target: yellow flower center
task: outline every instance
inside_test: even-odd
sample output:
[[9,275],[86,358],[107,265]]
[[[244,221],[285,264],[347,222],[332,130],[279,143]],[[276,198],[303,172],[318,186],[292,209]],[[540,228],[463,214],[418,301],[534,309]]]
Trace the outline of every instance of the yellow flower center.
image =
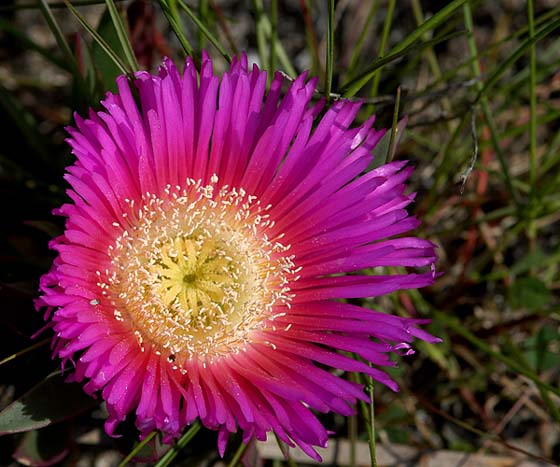
[[146,194],[139,209],[130,201],[130,213],[125,216],[129,224],[108,251],[113,268],[99,284],[112,305],[115,318],[129,323],[142,349],[147,341],[179,369],[182,362],[195,356],[217,356],[239,351],[250,338],[251,330],[263,328],[265,322],[283,313],[282,309],[291,299],[288,282],[294,273],[293,257],[286,254],[288,248],[275,239],[268,239],[267,232],[273,224],[258,200],[241,189],[216,188],[217,177],[213,177],[212,184],[204,186],[190,179],[186,188],[168,187],[163,198]]

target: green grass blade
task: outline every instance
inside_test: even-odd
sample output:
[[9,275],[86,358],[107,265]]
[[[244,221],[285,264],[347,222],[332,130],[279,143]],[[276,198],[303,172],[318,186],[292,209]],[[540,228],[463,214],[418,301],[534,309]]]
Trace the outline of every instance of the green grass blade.
[[[369,405],[368,428],[368,437],[369,435],[368,444],[370,453],[370,457],[371,467],[377,467],[376,444],[375,421],[375,396],[374,391],[375,387],[373,378],[371,376],[367,376],[367,387],[368,395],[370,399]],[[369,364],[370,368],[372,366],[370,362]]]
[[182,9],[186,12],[189,17],[196,25],[199,29],[221,54],[228,63],[231,63],[231,56],[225,49],[222,45],[217,37],[213,34],[210,31],[206,26],[183,0],[177,0]]
[[[310,73],[319,76],[324,76],[323,64],[319,55],[319,43],[313,20],[313,15],[311,11],[313,7],[313,3],[309,0],[301,0],[300,3],[302,18],[304,24],[306,44],[308,52],[311,58]],[[322,85],[325,85],[324,79],[323,81]],[[328,9],[328,2],[327,7]]]
[[123,467],[127,466],[132,459],[141,451],[144,446],[156,436],[157,431],[152,431],[139,443],[134,448],[121,462],[117,467]]
[[64,0],[64,1],[68,8],[84,29],[88,31],[92,37],[107,54],[123,74],[130,75],[134,70],[132,69],[128,69],[126,65],[114,50],[110,47],[99,33],[95,29],[77,10],[70,2],[69,0]]
[[434,29],[448,19],[455,11],[469,0],[454,0],[423,23],[413,32],[391,50],[391,53],[395,53],[403,50],[409,47],[421,39],[423,35]]
[[275,432],[274,434],[275,438],[278,446],[284,457],[287,465],[289,466],[287,467],[298,467],[296,463],[290,454],[289,449],[289,448],[286,444],[286,443],[281,440]]
[[273,73],[276,69],[276,44],[278,40],[277,30],[278,18],[278,0],[271,0],[271,35],[269,57],[269,69],[271,73],[268,74],[269,85],[272,80]]
[[161,458],[153,467],[168,467],[175,458],[188,444],[201,428],[200,421],[196,420],[190,427],[170,450],[164,455]]
[[269,60],[267,55],[266,46],[267,39],[266,37],[265,18],[264,9],[263,5],[262,0],[252,0],[252,7],[254,12],[255,18],[255,27],[257,42],[257,47],[259,55],[260,61],[263,64],[268,63]]
[[159,0],[159,4],[171,27],[177,38],[181,44],[182,48],[186,55],[193,57],[195,56],[194,49],[185,35],[178,14],[175,2],[172,0]]
[[81,76],[78,67],[76,59],[56,19],[53,14],[47,0],[39,0],[39,4],[44,17],[49,27],[54,36],[58,46],[62,53],[66,62],[68,63],[75,77]]
[[134,70],[139,70],[139,66],[134,53],[125,25],[119,12],[113,0],[106,0],[106,4],[124,53],[129,69]]
[[249,446],[243,442],[241,442],[238,446],[234,455],[231,460],[228,464],[228,467],[237,467],[241,458]]
[[[416,50],[415,44],[422,39],[423,35],[437,27],[445,21],[460,7],[469,0],[454,0],[423,23],[408,36],[389,51],[386,58],[393,58],[385,63],[381,59],[376,60],[368,70],[357,78],[343,86],[343,93],[345,97],[350,97],[356,94],[375,74],[376,70],[393,59],[406,54],[402,52]],[[424,44],[425,46],[432,41],[426,41]]]
[[[393,16],[396,2],[396,0],[389,0],[389,3],[383,27],[379,48],[378,55],[380,58],[384,55],[388,40],[391,29],[392,21]],[[377,97],[378,91],[381,75],[381,71],[379,68],[374,75],[372,87],[369,95],[372,97]]]
[[[198,2],[197,15],[200,21],[208,25],[212,24],[212,19],[210,16],[210,11],[209,7],[208,0],[199,0]],[[197,32],[198,50],[202,50],[207,48],[207,43],[205,35],[199,27]]]
[[49,337],[30,346],[6,357],[0,360],[0,366],[19,357],[28,353],[29,352],[48,344],[53,340]]
[[6,20],[0,17],[0,30],[10,35],[20,44],[22,48],[29,50],[33,50],[41,55],[51,63],[64,70],[70,73],[74,72],[72,65],[61,59],[53,54],[47,49],[41,46],[32,40],[30,38],[27,34],[25,34],[21,28],[16,27]]
[[385,56],[375,60],[359,75],[343,85],[341,89],[341,94],[346,98],[354,96],[365,84],[374,77],[378,69],[413,52],[417,52],[423,50],[424,48],[433,46],[439,43],[447,41],[464,34],[464,31],[460,31],[442,35],[430,40],[412,45],[405,49],[397,51],[396,52],[392,50]]
[[[252,0],[252,6],[255,14],[256,26],[257,43],[260,59],[263,66],[269,62],[267,51],[266,42],[272,40],[272,30],[273,28],[270,20],[264,11],[262,0]],[[294,78],[298,75],[291,63],[285,50],[280,41],[276,41],[275,47],[276,55],[284,71],[289,77]]]
[[502,61],[498,67],[489,75],[475,100],[476,103],[481,99],[483,95],[488,93],[488,91],[494,87],[503,74],[529,50],[529,48],[553,32],[560,27],[560,18],[556,18],[556,19],[548,23],[541,28],[537,30],[533,36],[526,39],[506,60]]
[[[14,5],[0,6],[0,12],[20,10],[33,10],[39,8],[41,8],[38,4],[37,0],[33,0],[25,3],[21,2]],[[92,5],[103,4],[106,0],[73,0],[72,4],[75,6],[87,6]],[[48,4],[49,8],[53,9],[62,8],[66,8],[66,4],[62,1],[57,2],[53,2]],[[118,1],[126,1],[124,0],[115,0]]]
[[350,77],[354,75],[355,69],[369,28],[371,24],[379,6],[380,0],[375,0],[371,2],[371,7],[369,11],[365,22],[358,39],[356,43],[353,48],[351,57],[350,62],[348,68],[347,77]]
[[386,162],[391,162],[394,156],[396,148],[397,134],[399,130],[402,132],[404,128],[399,128],[398,121],[398,117],[400,108],[401,88],[398,86],[393,115],[393,118],[390,137],[388,149],[386,157]]
[[504,355],[500,352],[496,351],[488,344],[465,328],[459,320],[441,312],[435,312],[436,319],[444,324],[467,340],[476,347],[496,359],[508,366],[511,370],[524,376],[530,380],[538,387],[554,394],[560,397],[560,389],[542,381],[537,373],[526,367],[515,360]]
[[325,94],[328,102],[331,97],[332,84],[333,80],[334,56],[334,0],[329,0],[328,5],[327,37],[326,58]]
[[[536,64],[535,43],[529,47],[529,57],[530,61],[529,68],[530,115],[529,124],[530,175],[531,195],[534,201],[536,187],[537,171],[536,151],[537,147],[536,135],[537,123],[536,78]],[[533,38],[535,33],[533,0],[527,0],[528,14],[529,38]]]
[[[482,110],[490,132],[491,140],[494,150],[498,157],[505,182],[515,204],[520,211],[521,205],[518,193],[514,186],[507,162],[501,146],[500,140],[491,110],[481,81],[477,81],[475,85],[479,92]],[[463,7],[463,12],[465,24],[468,32],[467,39],[468,47],[472,60],[472,73],[477,78],[481,78],[481,72],[478,60],[478,51],[474,37],[473,32],[474,27],[471,8],[469,3],[465,3]]]

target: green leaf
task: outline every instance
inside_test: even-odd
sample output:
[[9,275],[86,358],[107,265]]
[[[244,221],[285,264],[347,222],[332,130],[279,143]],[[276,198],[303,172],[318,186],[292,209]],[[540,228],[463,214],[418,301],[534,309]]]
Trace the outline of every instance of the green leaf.
[[513,282],[510,289],[510,303],[516,308],[525,308],[532,311],[538,310],[549,303],[551,299],[551,293],[545,284],[539,279],[532,277],[524,277]]
[[48,467],[58,463],[64,459],[68,454],[69,450],[68,441],[68,426],[54,425],[38,430],[29,431],[24,435],[13,456],[15,460],[24,465],[38,467]]
[[79,384],[71,383],[65,383],[59,372],[55,372],[47,377],[24,395],[0,412],[0,435],[29,431],[45,427],[76,415],[94,406],[97,402],[85,393]]
[[547,257],[541,249],[538,248],[523,257],[512,266],[509,271],[511,275],[515,276],[524,273],[528,271],[532,268],[542,266],[547,258]]
[[388,130],[374,148],[372,152],[373,157],[372,161],[366,170],[369,171],[386,163],[388,156],[392,159],[402,137],[408,120],[406,116],[397,123],[393,144],[393,148],[391,153],[389,156],[389,149],[392,131]]
[[546,325],[541,328],[537,334],[528,338],[524,343],[524,348],[527,349],[524,354],[528,364],[538,372],[546,371],[552,368],[560,366],[560,354],[552,349],[556,342],[560,342],[560,334],[554,326]]

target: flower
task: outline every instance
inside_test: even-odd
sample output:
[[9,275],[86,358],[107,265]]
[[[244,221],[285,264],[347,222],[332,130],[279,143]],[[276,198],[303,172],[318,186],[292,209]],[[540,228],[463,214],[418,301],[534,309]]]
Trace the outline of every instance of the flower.
[[[74,365],[72,380],[85,383],[86,392],[101,395],[108,409],[106,431],[111,435],[130,412],[143,436],[157,428],[169,442],[198,418],[204,426],[219,431],[218,446],[223,455],[229,433],[242,429],[245,439],[264,439],[270,430],[289,445],[299,445],[311,458],[320,459],[313,447],[326,445],[328,434],[312,411],[351,414],[358,399],[369,400],[360,385],[326,371],[327,367],[368,374],[395,391],[398,385],[378,367],[393,366],[389,353],[410,354],[412,338],[439,341],[417,327],[423,320],[399,318],[338,300],[379,296],[396,290],[422,287],[433,283],[434,244],[415,237],[391,238],[415,228],[419,222],[404,210],[415,196],[405,193],[405,181],[413,170],[403,162],[393,162],[368,171],[372,150],[385,132],[372,129],[373,117],[357,128],[350,128],[361,104],[344,100],[336,101],[316,123],[324,103],[311,104],[316,81],[300,75],[281,98],[284,77],[277,72],[265,97],[267,73],[247,66],[246,56],[234,60],[221,79],[213,73],[211,59],[204,53],[199,76],[190,57],[182,74],[169,59],[165,59],[156,77],[144,71],[135,73],[136,97],[126,77],[118,77],[118,94],[107,93],[101,112],[90,112],[88,120],[75,116],[77,128],[68,128],[76,163],[67,169],[70,202],[56,212],[66,218],[65,233],[50,244],[58,254],[49,272],[41,278],[38,307],[43,308],[55,332],[54,355]],[[382,266],[426,267],[424,272],[386,275],[347,273]],[[374,367],[337,351],[354,352]]]

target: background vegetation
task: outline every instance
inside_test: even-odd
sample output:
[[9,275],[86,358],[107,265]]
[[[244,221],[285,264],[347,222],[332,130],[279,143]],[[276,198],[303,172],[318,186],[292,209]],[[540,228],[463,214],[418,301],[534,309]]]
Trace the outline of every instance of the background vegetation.
[[[376,150],[376,165],[388,159],[410,159],[417,167],[410,189],[419,192],[413,211],[424,220],[419,234],[439,244],[438,270],[445,273],[431,289],[393,294],[375,303],[376,308],[403,315],[432,317],[431,332],[445,339],[442,345],[419,344],[417,355],[405,358],[394,373],[402,388],[400,394],[375,386],[375,422],[367,406],[349,419],[327,415],[323,421],[341,438],[369,441],[370,447],[407,444],[421,453],[440,449],[505,455],[517,466],[525,459],[552,466],[560,461],[560,301],[557,294],[560,287],[560,8],[554,0],[451,1],[391,0],[283,0],[131,0],[127,1],[99,0],[13,0],[0,3],[0,190],[2,202],[0,244],[1,349],[0,392],[0,464],[115,466],[129,453],[135,454],[135,430],[114,441],[102,434],[103,408],[83,394],[79,386],[62,383],[59,376],[46,377],[59,368],[49,357],[49,331],[31,338],[44,324],[33,306],[39,276],[48,270],[53,256],[47,247],[49,239],[61,231],[63,222],[50,213],[65,200],[64,167],[72,162],[63,127],[71,123],[73,109],[84,115],[89,107],[97,108],[105,90],[114,89],[114,76],[140,68],[154,70],[164,54],[179,60],[187,53],[199,57],[203,47],[215,57],[215,68],[224,69],[233,54],[243,50],[264,69],[282,69],[290,78],[307,68],[321,79],[317,98],[366,98],[360,119],[375,111],[378,115],[377,127],[393,128]],[[156,465],[207,465],[217,461],[214,433],[202,430],[185,449],[172,448]],[[236,465],[239,441],[232,439],[224,462]],[[140,454],[164,453],[152,440]],[[245,455],[246,463],[257,455],[252,448]]]

